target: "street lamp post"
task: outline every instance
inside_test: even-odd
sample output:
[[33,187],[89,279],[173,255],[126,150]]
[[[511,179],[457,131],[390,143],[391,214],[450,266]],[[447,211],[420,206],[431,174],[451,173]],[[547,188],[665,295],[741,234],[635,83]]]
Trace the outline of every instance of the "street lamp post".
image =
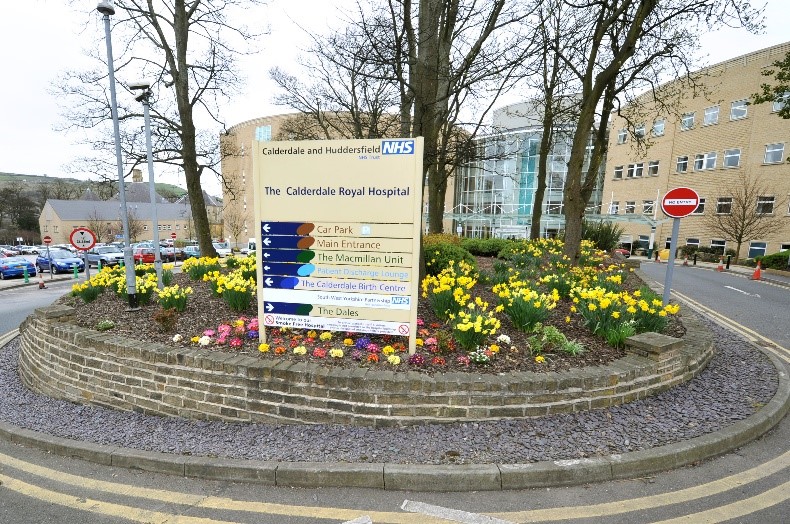
[[136,311],[140,309],[139,302],[136,292],[136,279],[129,230],[129,226],[126,203],[124,178],[117,107],[110,23],[110,16],[114,14],[115,10],[111,2],[102,1],[97,4],[97,10],[103,15],[108,61],[108,66],[111,101],[111,112],[113,121],[117,167],[119,182],[119,195],[121,210],[121,217],[124,239],[124,259],[126,284],[128,299],[128,311]]
[[147,161],[149,177],[149,189],[151,205],[154,252],[155,259],[154,263],[157,279],[157,288],[163,289],[162,274],[162,265],[159,234],[158,216],[156,198],[152,150],[152,144],[150,126],[150,106],[149,101],[151,93],[150,84],[146,82],[137,82],[129,85],[130,89],[142,91],[135,99],[143,104],[144,111],[145,131],[146,141]]

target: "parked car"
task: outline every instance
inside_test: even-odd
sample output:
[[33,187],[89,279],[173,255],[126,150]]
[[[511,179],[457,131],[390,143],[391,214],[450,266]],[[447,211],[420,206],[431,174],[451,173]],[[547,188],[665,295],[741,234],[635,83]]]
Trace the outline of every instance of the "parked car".
[[92,266],[98,266],[100,261],[102,266],[110,266],[119,264],[123,260],[124,256],[123,252],[113,245],[101,245],[93,248],[87,251],[88,263]]
[[182,251],[184,259],[191,258],[198,258],[201,256],[199,246],[194,245],[190,245],[184,247]]
[[219,257],[226,257],[231,255],[232,251],[227,245],[222,243],[214,242],[213,245]]
[[18,250],[13,248],[12,246],[8,245],[0,245],[0,252],[3,256],[8,257],[12,257],[20,255],[22,253]]
[[39,254],[36,259],[36,267],[38,272],[51,271],[55,273],[62,272],[70,272],[76,266],[81,273],[85,268],[83,260],[72,253],[64,249],[54,248],[50,248],[48,258],[46,252]]
[[153,248],[143,247],[139,247],[134,249],[133,254],[133,258],[135,263],[151,263],[151,264],[155,262],[155,253]]
[[183,255],[182,250],[171,245],[160,244],[160,256],[162,260],[173,262],[177,260],[183,260]]
[[8,257],[0,258],[0,279],[5,279],[17,276],[22,277],[26,269],[29,277],[32,277],[36,275],[36,269],[33,263],[21,256],[14,257]]
[[35,246],[27,245],[17,245],[13,248],[21,252],[21,254],[37,254],[38,250]]
[[614,250],[614,252],[619,254],[628,259],[631,255],[630,250],[623,248],[618,248]]
[[73,254],[77,254],[77,250],[70,244],[57,244],[49,247],[51,248],[49,249],[56,248],[66,250],[72,253]]

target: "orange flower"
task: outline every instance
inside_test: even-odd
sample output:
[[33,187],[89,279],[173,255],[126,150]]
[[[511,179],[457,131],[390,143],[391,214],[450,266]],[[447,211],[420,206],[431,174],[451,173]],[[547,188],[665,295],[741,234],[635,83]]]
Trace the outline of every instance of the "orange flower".
[[379,358],[378,354],[373,353],[369,353],[367,357],[367,361],[373,363],[377,363],[379,362]]
[[282,346],[277,346],[274,351],[276,355],[277,354],[280,355],[286,353],[286,348]]

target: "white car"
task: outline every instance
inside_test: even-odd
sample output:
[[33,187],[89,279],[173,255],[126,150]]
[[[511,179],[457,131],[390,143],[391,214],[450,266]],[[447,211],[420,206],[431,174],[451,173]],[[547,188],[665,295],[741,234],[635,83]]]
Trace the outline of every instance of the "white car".
[[225,257],[230,256],[232,252],[230,248],[226,247],[226,245],[219,243],[214,242],[213,245],[219,257]]

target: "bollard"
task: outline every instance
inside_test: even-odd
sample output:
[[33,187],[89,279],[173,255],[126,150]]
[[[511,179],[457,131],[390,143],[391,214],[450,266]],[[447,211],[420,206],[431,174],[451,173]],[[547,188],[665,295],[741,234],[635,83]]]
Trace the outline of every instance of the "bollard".
[[727,255],[726,269],[730,270],[731,255]]
[[693,266],[696,266],[697,264],[697,253],[695,252],[693,256]]
[[75,264],[73,264],[73,277],[74,279],[78,279],[78,266]]
[[97,270],[100,272],[102,269],[102,263],[100,258],[97,263]]
[[24,281],[25,283],[29,283],[29,276],[27,268],[27,266],[24,266],[23,269],[23,273]]

